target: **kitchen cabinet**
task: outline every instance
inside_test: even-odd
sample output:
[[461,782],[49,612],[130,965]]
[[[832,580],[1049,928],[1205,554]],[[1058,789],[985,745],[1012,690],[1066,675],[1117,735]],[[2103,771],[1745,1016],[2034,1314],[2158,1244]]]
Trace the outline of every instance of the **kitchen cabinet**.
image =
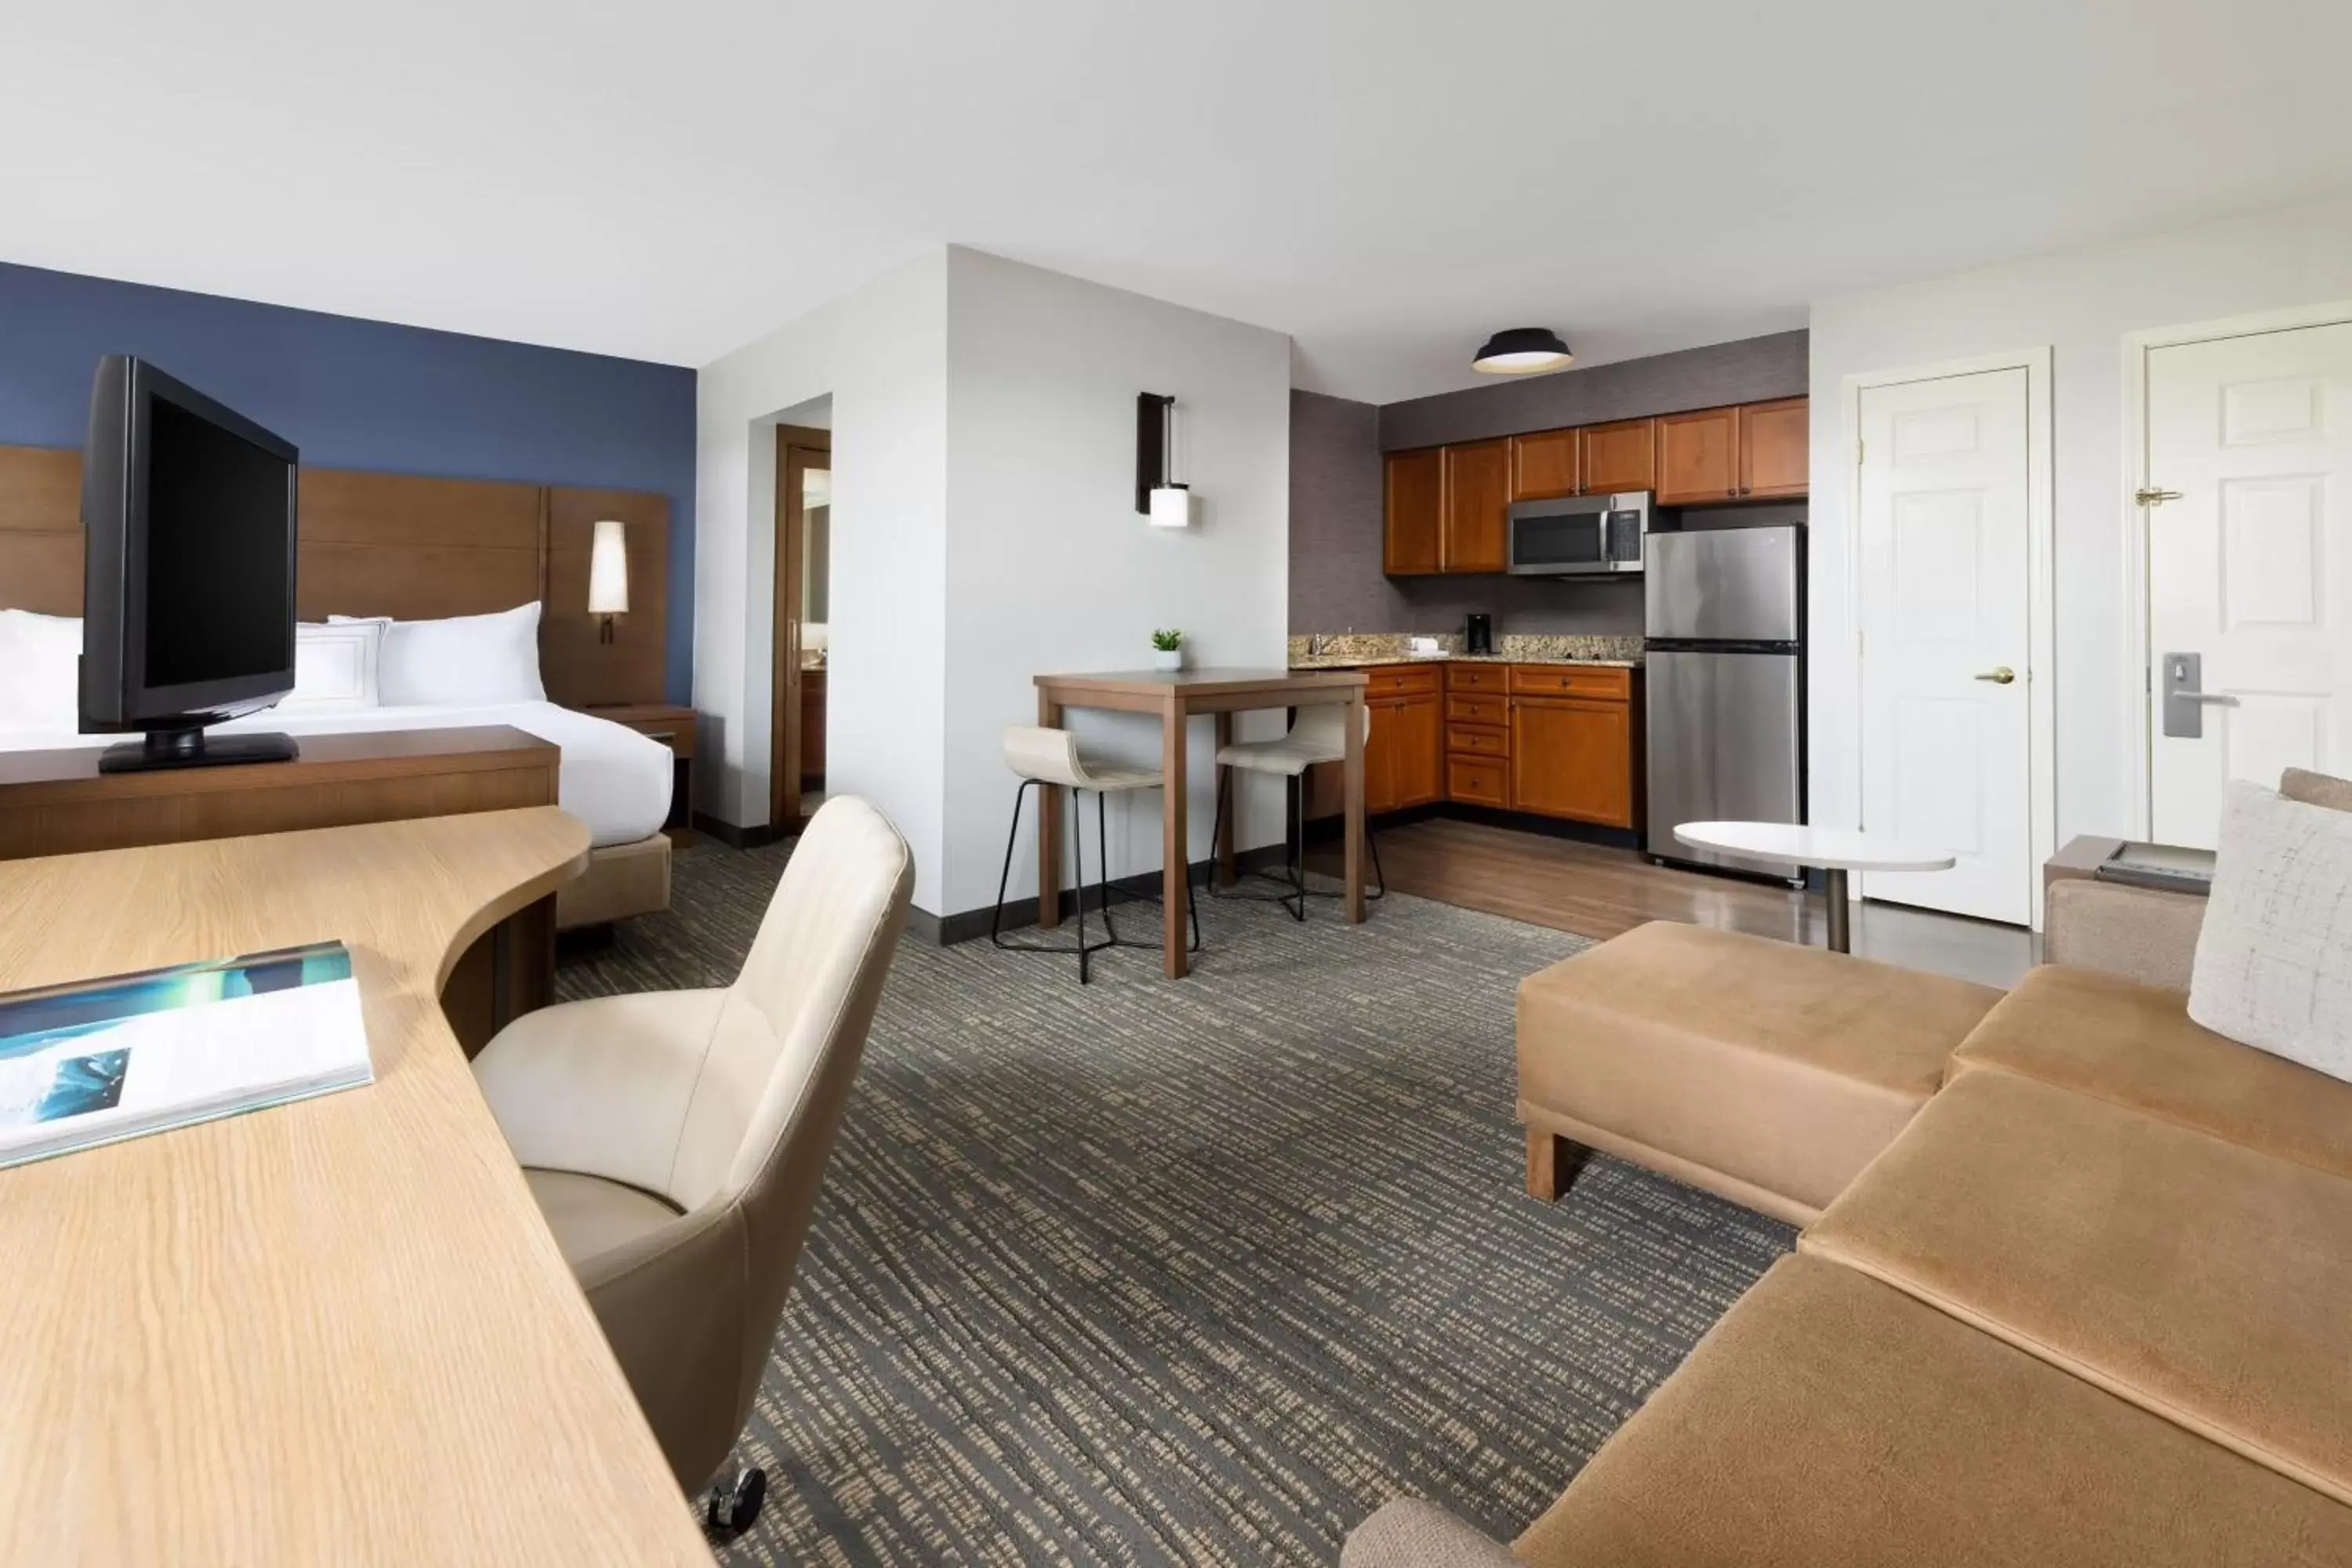
[[1365,808],[1368,816],[1385,814],[1443,799],[1441,743],[1442,700],[1433,686],[1421,694],[1371,700],[1367,703],[1371,718],[1365,755]]
[[1580,431],[1581,491],[1590,495],[1656,489],[1655,420],[1644,418],[1585,426]]
[[1716,408],[1663,416],[1657,421],[1658,479],[1655,500],[1663,506],[1769,499],[1801,498],[1809,493],[1809,402],[1802,397]]
[[1441,540],[1442,572],[1502,574],[1507,568],[1507,510],[1510,500],[1509,443],[1501,439],[1444,447],[1444,522]]
[[1444,449],[1433,447],[1390,454],[1386,460],[1386,496],[1383,570],[1392,575],[1435,574],[1443,569],[1442,542]]
[[1624,828],[1638,826],[1633,710],[1629,700],[1514,695],[1511,702],[1510,796],[1513,809]]
[[[1366,813],[1375,816],[1443,801],[1530,813],[1622,828],[1640,826],[1641,734],[1635,671],[1612,665],[1464,663],[1437,666],[1385,666],[1368,670],[1367,706],[1372,716],[1365,759]],[[1342,783],[1338,763],[1310,769],[1307,810],[1310,820],[1337,815],[1342,807]]]
[[1798,397],[1741,407],[1739,490],[1743,499],[1803,498],[1809,493],[1809,399]]
[[1658,473],[1655,500],[1662,506],[1731,500],[1737,497],[1739,466],[1738,407],[1722,407],[1666,416],[1657,421]]
[[1567,497],[1578,494],[1580,479],[1580,442],[1579,430],[1572,428],[1515,436],[1510,438],[1511,471],[1510,500],[1514,501]]

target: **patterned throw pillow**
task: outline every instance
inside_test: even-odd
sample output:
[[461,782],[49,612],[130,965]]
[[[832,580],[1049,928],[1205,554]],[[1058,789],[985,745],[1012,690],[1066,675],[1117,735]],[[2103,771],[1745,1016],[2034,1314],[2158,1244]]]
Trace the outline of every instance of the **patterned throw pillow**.
[[2254,784],[2234,781],[2229,788],[2210,902],[2200,930],[2191,978],[2189,1016],[2217,1033],[2352,1082],[2352,814],[2291,800]]

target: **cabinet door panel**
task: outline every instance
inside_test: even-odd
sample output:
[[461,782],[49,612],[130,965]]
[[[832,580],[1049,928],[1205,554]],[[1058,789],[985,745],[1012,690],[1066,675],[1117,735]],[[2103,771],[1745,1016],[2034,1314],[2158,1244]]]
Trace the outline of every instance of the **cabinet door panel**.
[[1386,459],[1384,572],[1396,575],[1435,574],[1443,569],[1441,544],[1444,479],[1442,448],[1391,453]]
[[1368,702],[1371,719],[1364,756],[1364,784],[1365,810],[1368,816],[1396,810],[1400,803],[1398,789],[1399,769],[1397,756],[1402,738],[1394,715],[1401,703],[1397,699]]
[[1656,479],[1655,421],[1646,418],[1586,426],[1580,430],[1580,493],[1609,493],[1655,489]]
[[1511,500],[1522,500],[1577,495],[1580,479],[1580,432],[1573,428],[1511,437]]
[[1801,397],[1742,406],[1740,413],[1740,453],[1739,487],[1742,499],[1803,497],[1809,493],[1809,400]]
[[1444,797],[1442,700],[1433,695],[1402,700],[1393,710],[1381,716],[1391,724],[1397,742],[1392,753],[1395,760],[1394,787],[1399,808],[1433,803]]
[[1633,826],[1633,769],[1630,704],[1563,699],[1514,698],[1510,765],[1512,805],[1518,810],[1619,826]]
[[1658,421],[1658,481],[1655,500],[1661,504],[1685,504],[1733,500],[1738,474],[1738,409],[1727,407],[1663,416]]
[[1503,573],[1506,569],[1507,509],[1509,502],[1509,444],[1503,439],[1444,447],[1442,570],[1450,573]]

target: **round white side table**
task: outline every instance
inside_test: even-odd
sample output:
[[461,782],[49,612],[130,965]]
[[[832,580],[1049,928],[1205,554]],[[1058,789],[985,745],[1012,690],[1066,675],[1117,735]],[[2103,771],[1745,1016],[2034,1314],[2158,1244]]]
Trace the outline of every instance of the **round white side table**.
[[1691,847],[1801,866],[1819,866],[1824,869],[1828,906],[1827,947],[1833,952],[1850,952],[1850,938],[1847,876],[1848,870],[1929,871],[1951,868],[1957,861],[1951,853],[1917,845],[1906,845],[1881,835],[1800,825],[1732,821],[1685,823],[1673,828],[1674,838]]

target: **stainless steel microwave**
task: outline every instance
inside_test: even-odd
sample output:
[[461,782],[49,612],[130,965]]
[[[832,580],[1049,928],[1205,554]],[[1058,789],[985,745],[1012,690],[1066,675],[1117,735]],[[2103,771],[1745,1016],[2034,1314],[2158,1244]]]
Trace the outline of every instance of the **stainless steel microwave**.
[[1517,502],[1509,507],[1507,571],[1515,574],[1640,574],[1643,568],[1643,547],[1652,512],[1652,493],[1641,491],[1570,497]]

